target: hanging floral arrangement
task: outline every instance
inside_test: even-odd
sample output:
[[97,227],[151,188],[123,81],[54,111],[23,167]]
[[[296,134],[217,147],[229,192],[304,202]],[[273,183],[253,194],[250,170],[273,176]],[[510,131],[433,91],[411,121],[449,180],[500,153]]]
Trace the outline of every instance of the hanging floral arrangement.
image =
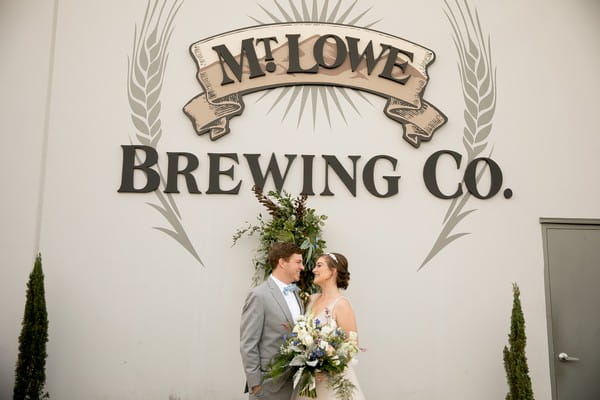
[[253,280],[255,285],[265,280],[271,273],[272,269],[267,257],[270,246],[275,242],[293,242],[302,249],[305,269],[301,274],[300,281],[297,283],[301,290],[303,297],[313,292],[313,275],[311,271],[316,262],[316,257],[324,252],[326,244],[322,232],[327,216],[317,214],[315,210],[306,206],[307,196],[302,194],[295,198],[284,191],[280,193],[270,190],[266,196],[260,187],[254,186],[253,191],[257,199],[267,210],[269,216],[258,215],[256,224],[249,224],[244,228],[238,229],[233,236],[234,245],[243,236],[258,235],[259,243],[253,261],[255,272]]

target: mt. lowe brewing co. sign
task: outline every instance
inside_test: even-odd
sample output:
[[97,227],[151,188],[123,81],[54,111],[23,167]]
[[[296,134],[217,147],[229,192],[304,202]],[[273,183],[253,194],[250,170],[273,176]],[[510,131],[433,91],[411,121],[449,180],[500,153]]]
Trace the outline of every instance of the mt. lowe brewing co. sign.
[[361,90],[387,98],[384,114],[405,126],[404,138],[416,148],[420,142],[430,140],[435,130],[446,122],[445,116],[430,104],[421,99],[428,80],[427,67],[434,59],[434,53],[426,48],[393,36],[364,28],[324,23],[288,23],[267,25],[243,29],[220,35],[194,43],[190,49],[198,68],[197,77],[205,92],[194,98],[183,109],[193,122],[198,135],[209,132],[212,140],[216,139],[229,132],[228,120],[244,111],[242,95],[274,87],[296,85],[331,85]]
[[[259,25],[229,32],[195,42],[189,48],[197,67],[196,77],[204,91],[186,103],[183,109],[199,135],[207,133],[213,141],[230,132],[229,120],[244,112],[243,95],[274,88],[295,86],[285,115],[302,88],[301,115],[308,92],[312,93],[314,114],[318,89],[328,116],[326,92],[344,117],[336,93],[341,93],[352,107],[356,108],[346,93],[349,88],[386,98],[383,114],[402,125],[403,138],[415,148],[432,139],[434,133],[448,121],[443,113],[422,98],[428,82],[427,68],[436,59],[433,51],[404,39],[366,28],[343,24],[356,1],[344,11],[342,17],[335,18],[340,2],[330,11],[326,1],[321,13],[299,14],[290,0],[291,14],[280,8],[282,19],[263,9],[275,23]],[[167,220],[171,229],[157,228],[173,237],[202,263],[183,226],[173,193],[180,193],[178,181],[184,182],[189,194],[239,194],[243,182],[236,174],[236,169],[245,168],[252,181],[247,188],[257,185],[282,191],[287,181],[301,182],[288,190],[308,195],[334,196],[329,177],[335,175],[353,197],[357,196],[357,186],[362,183],[367,193],[380,199],[398,196],[401,176],[397,170],[398,158],[381,153],[364,159],[360,154],[346,155],[269,153],[265,154],[210,151],[201,156],[190,152],[167,152],[160,164],[157,144],[162,134],[160,94],[166,65],[168,43],[174,28],[173,21],[182,3],[174,1],[167,14],[160,13],[149,3],[141,30],[136,35],[128,75],[128,93],[132,121],[136,129],[136,144],[122,145],[123,155],[121,184],[118,191],[122,193],[154,193],[159,203],[152,204]],[[472,13],[467,3],[455,12],[450,8],[446,14],[451,25],[458,56],[459,73],[465,105],[462,141],[466,151],[466,157],[453,150],[439,150],[427,157],[422,170],[423,181],[429,193],[440,199],[461,199],[449,203],[440,234],[419,269],[449,243],[465,234],[452,231],[469,212],[464,209],[471,196],[481,199],[492,198],[502,191],[503,175],[498,163],[483,155],[487,148],[496,106],[496,86],[489,39],[484,38],[479,20],[465,18]],[[437,169],[455,167],[463,171],[455,186],[450,182],[439,182]],[[512,190],[504,187],[503,196],[511,199]],[[479,182],[484,174],[488,174],[487,185]],[[276,102],[280,101],[287,90],[282,90]],[[364,13],[350,20],[353,25]],[[160,169],[166,163],[166,176]],[[324,179],[314,179],[316,174]]]
[[[404,126],[404,139],[415,147],[431,139],[434,132],[447,121],[446,117],[432,105],[421,99],[428,80],[427,69],[435,57],[432,51],[406,40],[368,29],[328,23],[287,23],[266,25],[237,30],[191,44],[190,51],[198,67],[197,78],[205,91],[187,103],[183,110],[193,122],[198,134],[209,133],[211,139],[216,140],[229,132],[228,120],[244,111],[242,95],[275,87],[297,85],[331,85],[361,90],[387,98],[384,114]],[[151,192],[159,189],[161,177],[154,168],[158,162],[158,153],[152,146],[123,146],[123,174],[119,192]],[[487,157],[471,161],[465,170],[464,181],[468,191],[480,199],[490,198],[497,194],[502,185],[502,173],[497,164]],[[208,183],[207,194],[238,194],[242,181],[238,180],[223,187],[221,176],[234,180],[234,164],[239,164],[238,153],[208,153]],[[187,152],[169,152],[168,157],[168,169],[164,193],[179,193],[177,178],[183,175],[189,193],[200,194],[194,172],[200,164],[197,156]],[[286,154],[286,168],[280,167],[276,155],[272,154],[267,167],[263,170],[259,162],[261,154],[243,154],[255,185],[263,187],[270,176],[277,190],[281,190],[298,154]],[[377,197],[391,197],[398,194],[399,175],[381,176],[387,183],[384,191],[376,189],[374,172],[377,163],[384,162],[395,172],[398,159],[388,155],[377,155],[367,161],[362,171],[362,182],[369,193]],[[356,197],[358,155],[348,156],[353,166],[349,172],[335,155],[322,155],[325,167],[325,185],[320,195],[334,195],[329,186],[329,172],[333,171],[352,195]],[[436,168],[439,157],[445,154],[454,158],[460,168],[461,154],[448,150],[435,153],[427,160],[423,173],[425,184],[430,193],[444,199],[459,197],[463,192],[460,184],[454,193],[442,193],[437,183]],[[302,154],[302,194],[314,195],[313,181],[314,155]],[[481,161],[491,169],[491,185],[487,194],[481,194],[477,186],[475,171]],[[134,182],[134,170],[144,171],[146,179],[143,186],[136,188]],[[135,164],[142,151],[145,161]],[[185,159],[185,168],[179,168],[180,159]],[[226,168],[221,165],[224,160],[231,165]]]

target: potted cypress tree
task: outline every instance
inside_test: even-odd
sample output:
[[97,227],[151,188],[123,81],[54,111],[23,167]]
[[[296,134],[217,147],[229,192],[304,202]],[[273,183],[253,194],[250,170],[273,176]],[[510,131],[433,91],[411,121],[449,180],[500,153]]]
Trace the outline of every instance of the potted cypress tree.
[[41,254],[38,254],[27,284],[26,299],[22,328],[19,338],[19,350],[15,373],[15,384],[13,394],[13,400],[36,400],[49,398],[49,394],[45,391],[45,366],[47,354],[46,349],[46,344],[48,340],[48,321],[45,298],[44,279]]
[[503,356],[509,390],[506,396],[506,400],[534,400],[525,351],[526,344],[525,323],[520,300],[520,291],[517,284],[513,282],[513,305],[511,317],[511,326],[509,336],[509,347],[505,346],[503,352]]

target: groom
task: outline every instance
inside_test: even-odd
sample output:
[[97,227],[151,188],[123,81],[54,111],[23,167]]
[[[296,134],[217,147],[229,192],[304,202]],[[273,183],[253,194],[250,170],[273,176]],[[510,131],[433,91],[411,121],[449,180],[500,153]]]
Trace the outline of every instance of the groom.
[[271,359],[276,355],[282,342],[283,335],[289,332],[296,319],[303,311],[303,305],[298,296],[297,289],[292,283],[300,280],[300,272],[304,269],[301,249],[293,243],[274,243],[269,250],[268,258],[273,272],[265,282],[251,290],[245,301],[242,312],[240,328],[240,350],[246,378],[246,389],[249,393],[249,399],[284,400],[290,400],[292,393],[292,386],[291,375],[288,380],[280,379],[274,381],[266,376]]

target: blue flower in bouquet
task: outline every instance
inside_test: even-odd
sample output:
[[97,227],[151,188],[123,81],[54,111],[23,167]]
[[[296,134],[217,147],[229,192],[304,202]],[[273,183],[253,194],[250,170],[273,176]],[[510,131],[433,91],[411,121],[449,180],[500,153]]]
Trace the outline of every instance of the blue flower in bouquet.
[[343,372],[353,358],[359,351],[356,335],[348,335],[340,328],[336,324],[334,320],[330,319],[325,324],[309,315],[299,317],[290,334],[285,335],[284,340],[279,352],[272,361],[270,373],[275,380],[292,370],[294,388],[298,388],[299,395],[316,398],[316,372],[326,373],[330,378],[330,382],[334,382],[334,387],[342,400],[350,398],[354,385],[344,377]]

